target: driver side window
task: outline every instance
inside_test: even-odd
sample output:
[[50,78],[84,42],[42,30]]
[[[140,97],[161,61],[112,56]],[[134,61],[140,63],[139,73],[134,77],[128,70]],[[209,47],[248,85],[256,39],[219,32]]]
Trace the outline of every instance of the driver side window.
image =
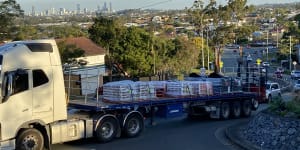
[[13,78],[13,88],[12,95],[15,94],[28,90],[29,86],[28,79],[28,73],[26,72],[27,73],[19,74],[15,74]]

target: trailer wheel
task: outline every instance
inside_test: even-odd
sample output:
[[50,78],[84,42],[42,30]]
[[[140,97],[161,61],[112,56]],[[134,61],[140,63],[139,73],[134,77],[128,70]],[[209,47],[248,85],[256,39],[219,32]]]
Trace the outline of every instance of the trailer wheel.
[[241,115],[241,105],[240,101],[234,101],[231,106],[231,114],[233,118],[239,118]]
[[44,147],[44,140],[43,136],[39,130],[33,128],[31,129],[26,129],[21,132],[18,136],[16,140],[16,149],[21,150],[42,150]]
[[118,122],[115,118],[111,117],[107,117],[102,120],[101,120],[99,125],[96,130],[96,137],[98,141],[103,142],[108,142],[112,140],[117,134],[118,126]]
[[245,100],[242,104],[242,115],[245,117],[249,117],[251,114],[251,110],[252,112],[251,107],[251,101],[249,100]]
[[259,106],[259,103],[257,99],[252,99],[252,110],[257,110]]
[[143,131],[144,127],[143,117],[140,115],[136,113],[131,114],[128,118],[127,118],[124,126],[123,131],[126,136],[132,138],[130,137],[135,137],[139,135]]
[[228,102],[224,102],[221,104],[220,115],[221,119],[228,119],[230,114],[230,106]]

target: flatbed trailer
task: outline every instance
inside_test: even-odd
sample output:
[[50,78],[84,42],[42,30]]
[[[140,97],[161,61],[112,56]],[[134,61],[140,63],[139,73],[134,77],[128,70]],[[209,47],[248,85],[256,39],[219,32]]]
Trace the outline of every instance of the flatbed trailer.
[[[155,121],[155,117],[172,118],[181,116],[187,113],[187,116],[192,118],[199,117],[206,115],[214,119],[226,119],[244,117],[249,117],[252,110],[256,110],[258,106],[256,106],[255,100],[257,97],[257,93],[245,92],[234,92],[230,93],[227,93],[215,95],[198,96],[170,97],[157,98],[149,100],[125,102],[113,103],[108,102],[102,99],[95,99],[87,101],[83,100],[70,100],[69,105],[68,104],[70,110],[78,110],[80,115],[82,111],[92,116],[96,114],[100,116],[110,116],[116,118],[116,122],[119,122],[120,126],[115,129],[120,129],[117,131],[119,136],[125,131],[125,135],[129,137],[134,137],[139,135],[143,131],[145,119],[150,119],[150,125],[156,124]],[[94,118],[93,122],[99,122],[99,117]],[[129,130],[126,124],[132,124]],[[97,124],[94,129],[96,131]],[[110,129],[114,129],[111,125]]]
[[174,97],[171,97],[157,98],[149,100],[121,102],[117,103],[108,102],[103,101],[103,99],[98,100],[96,99],[86,101],[84,100],[70,100],[69,105],[70,108],[87,110],[96,111],[105,111],[109,110],[128,109],[132,109],[136,107],[155,106],[161,105],[176,104],[190,103],[197,102],[209,103],[216,102],[230,102],[238,100],[242,101],[245,100],[250,100],[258,98],[256,93],[248,92],[232,92],[234,93],[229,93],[217,95],[197,96]]

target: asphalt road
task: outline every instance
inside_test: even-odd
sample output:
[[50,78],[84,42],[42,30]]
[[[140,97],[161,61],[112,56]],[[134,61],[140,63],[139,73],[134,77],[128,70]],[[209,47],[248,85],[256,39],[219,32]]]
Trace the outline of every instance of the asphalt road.
[[[69,143],[59,144],[53,145],[52,149],[59,150],[126,150],[159,150],[163,149],[168,150],[232,150],[238,150],[239,148],[231,143],[225,136],[224,131],[228,126],[238,123],[242,121],[250,120],[252,118],[244,118],[228,120],[221,120],[201,119],[191,120],[183,116],[183,117],[171,119],[158,119],[157,122],[158,124],[154,126],[147,125],[143,133],[139,137],[133,138],[126,138],[122,137],[114,140],[108,143],[98,143],[93,139],[81,140]],[[268,104],[261,104],[258,111],[252,111],[252,117],[261,110],[266,108]]]
[[228,150],[235,149],[233,145],[225,138],[224,131],[225,127],[241,121],[249,119],[250,118],[221,121],[213,120],[189,120],[185,118],[175,118],[177,119],[165,120],[160,120],[156,126],[150,126],[146,127],[144,132],[140,136],[136,138],[120,138],[108,143],[98,144],[94,139],[87,140],[83,140],[75,142],[63,144],[59,144],[53,145],[53,149],[58,150],[124,150],[153,150],[157,149],[174,150],[197,150],[201,149],[220,150]]

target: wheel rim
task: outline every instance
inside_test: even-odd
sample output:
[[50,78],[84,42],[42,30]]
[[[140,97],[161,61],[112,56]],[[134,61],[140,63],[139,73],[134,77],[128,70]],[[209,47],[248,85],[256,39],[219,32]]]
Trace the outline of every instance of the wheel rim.
[[23,139],[22,144],[25,148],[26,149],[32,149],[36,148],[38,144],[37,145],[38,141],[38,138],[36,136],[32,135],[29,135],[27,136]]
[[250,103],[249,102],[245,102],[244,104],[243,111],[244,109],[244,114],[247,115],[249,115],[251,111],[250,107]]
[[229,113],[228,105],[224,103],[222,105],[222,117],[226,119],[227,117],[228,119]]
[[113,134],[114,130],[113,132],[114,128],[113,130],[113,124],[109,122],[105,122],[105,124],[104,122],[101,128],[101,132],[103,137],[106,138],[110,138]]
[[138,120],[134,118],[133,118],[129,120],[128,123],[128,128],[127,128],[130,133],[134,134],[138,132],[140,128],[140,125]]
[[239,107],[240,104],[239,103],[235,103],[234,106],[234,114],[236,117],[240,116],[241,110],[240,105]]
[[259,104],[257,100],[253,100],[253,105],[255,109],[257,109]]

